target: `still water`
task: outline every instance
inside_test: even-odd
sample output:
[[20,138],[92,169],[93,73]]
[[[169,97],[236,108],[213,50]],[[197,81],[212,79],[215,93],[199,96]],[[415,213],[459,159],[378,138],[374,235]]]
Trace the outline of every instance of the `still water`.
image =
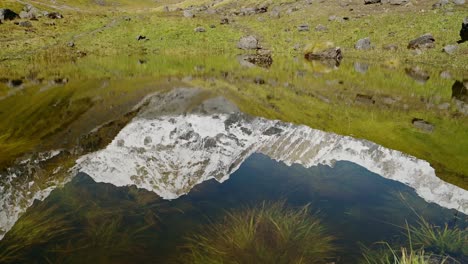
[[[379,247],[383,241],[397,249],[407,246],[409,229],[428,225],[435,230],[458,230],[461,236],[456,248],[434,254],[450,255],[450,264],[467,262],[468,194],[462,164],[465,155],[464,83],[456,81],[451,90],[416,80],[408,90],[400,89],[390,96],[388,88],[377,77],[358,93],[352,88],[368,79],[363,76],[370,68],[361,63],[341,66],[354,72],[328,78],[321,76],[340,69],[316,72],[324,66],[308,65],[302,71],[295,71],[294,82],[280,84],[281,73],[276,80],[231,76],[227,73],[187,76],[182,78],[138,78],[71,81],[57,86],[54,84],[23,87],[10,91],[0,100],[15,107],[24,97],[42,107],[40,114],[30,113],[28,107],[17,111],[2,108],[0,114],[11,113],[4,119],[4,135],[0,142],[4,148],[0,177],[0,263],[235,263],[219,257],[216,261],[208,262],[205,257],[214,255],[230,256],[241,263],[254,263],[241,260],[247,252],[290,252],[321,240],[331,248],[323,248],[322,259],[310,263],[361,263],[363,252]],[[255,227],[261,239],[248,242],[236,239],[249,236],[239,231],[250,224],[243,216],[262,211],[262,217],[257,218]],[[402,73],[388,77],[387,68],[378,73],[392,80],[392,85],[401,82],[404,87],[415,74]],[[286,253],[274,263],[299,263]],[[315,79],[321,88],[296,88]],[[231,245],[246,243],[240,253],[236,247],[221,247],[231,240]],[[336,78],[350,76],[350,86]],[[380,88],[370,96],[370,83]],[[259,219],[271,221],[272,226],[264,227]],[[285,78],[291,79],[289,69],[284,70]],[[253,74],[269,74],[255,68]],[[454,83],[438,79],[434,83]],[[418,154],[418,157],[395,149]],[[421,117],[434,120],[432,124]],[[313,243],[307,237],[316,237]]]

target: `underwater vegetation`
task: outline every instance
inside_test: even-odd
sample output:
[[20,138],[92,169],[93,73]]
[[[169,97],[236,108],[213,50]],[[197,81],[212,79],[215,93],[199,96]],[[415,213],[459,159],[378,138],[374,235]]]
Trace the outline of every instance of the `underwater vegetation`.
[[42,246],[53,240],[62,238],[70,233],[73,229],[71,222],[66,219],[68,215],[57,213],[59,208],[55,206],[51,207],[46,206],[44,203],[40,203],[34,210],[30,210],[22,216],[15,226],[8,232],[2,241],[0,241],[0,263],[19,263],[31,251],[36,247]]
[[200,234],[189,237],[187,246],[188,252],[181,257],[180,263],[305,263],[327,263],[335,249],[333,245],[334,237],[328,234],[325,228],[316,215],[312,215],[308,205],[296,210],[291,209],[286,207],[284,202],[277,202],[273,203],[265,202],[257,206],[228,212],[222,221],[210,225]]

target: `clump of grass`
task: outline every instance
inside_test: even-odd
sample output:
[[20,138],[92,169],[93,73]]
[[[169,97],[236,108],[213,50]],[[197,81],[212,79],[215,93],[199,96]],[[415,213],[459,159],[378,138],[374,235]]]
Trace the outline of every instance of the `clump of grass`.
[[324,227],[318,218],[310,214],[309,206],[302,207],[298,210],[288,209],[283,201],[275,203],[264,203],[258,206],[235,211],[228,212],[222,222],[210,225],[203,234],[191,236],[188,243],[188,253],[182,256],[182,262],[189,263],[320,263],[326,263],[334,249],[332,236],[328,235]]
[[33,210],[30,210],[20,218],[13,228],[8,232],[0,244],[0,263],[16,263],[25,258],[28,253],[34,248],[49,243],[49,242],[65,236],[73,229],[70,222],[66,220],[66,214],[57,213],[58,207],[47,207],[42,203]]
[[405,228],[406,237],[405,246],[398,249],[392,248],[388,242],[381,242],[385,247],[378,250],[371,250],[364,247],[363,259],[363,263],[391,264],[410,263],[408,264],[440,263],[466,263],[468,260],[468,230],[457,227],[449,227],[448,223],[442,227],[431,224],[422,217],[418,215],[420,221],[415,225],[411,226],[407,224]]
[[[362,263],[371,264],[425,264],[434,263],[435,259],[438,259],[438,257],[432,257],[431,255],[427,255],[423,250],[418,250],[408,249],[403,247],[398,250],[392,249],[388,243],[383,243],[389,248],[374,252],[370,250],[366,250],[363,255],[364,261],[363,259]],[[440,259],[441,263],[445,263],[446,259]]]
[[461,229],[457,227],[450,228],[447,223],[443,227],[430,224],[423,218],[421,216],[417,226],[407,226],[408,234],[408,239],[413,246],[418,248],[422,248],[425,250],[436,254],[449,256],[457,259],[466,257],[468,262],[468,229]]

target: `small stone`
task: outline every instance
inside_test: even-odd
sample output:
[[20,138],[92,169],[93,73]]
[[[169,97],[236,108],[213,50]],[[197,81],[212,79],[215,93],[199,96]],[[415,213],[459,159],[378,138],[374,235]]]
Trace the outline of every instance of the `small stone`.
[[195,32],[200,33],[206,32],[205,28],[201,27],[198,27],[194,29]]
[[18,25],[22,27],[26,27],[29,28],[33,26],[31,22],[29,21],[20,21]]
[[195,16],[190,10],[186,10],[183,12],[183,16],[186,18],[194,18]]
[[221,25],[224,25],[229,24],[229,19],[227,18],[222,18],[220,22]]
[[423,84],[427,82],[430,78],[430,74],[419,67],[413,67],[411,68],[406,68],[405,70],[406,74],[417,82]]
[[328,28],[325,26],[320,24],[315,27],[315,31],[322,32],[328,31]]
[[67,43],[67,46],[71,48],[75,47],[75,43],[72,41],[71,41]]
[[239,49],[250,50],[259,48],[259,44],[258,40],[255,36],[249,35],[251,36],[242,37],[239,41],[237,45]]
[[305,32],[310,30],[310,29],[309,25],[304,24],[299,26],[298,27],[298,31],[301,32]]
[[368,71],[369,67],[369,65],[365,63],[355,62],[354,64],[354,68],[356,72],[362,73],[366,73]]
[[448,45],[443,48],[443,52],[444,52],[450,55],[454,54],[457,50],[458,49],[458,45]]
[[360,50],[368,50],[372,48],[371,46],[371,42],[369,38],[368,37],[358,40],[355,46],[355,49]]
[[412,121],[413,126],[416,128],[426,132],[430,133],[434,131],[435,127],[434,125],[422,119],[416,118],[415,117]]
[[446,70],[447,71],[443,71],[440,73],[440,77],[444,79],[452,79],[452,76],[450,72]]
[[374,4],[381,3],[381,0],[364,0],[364,4],[366,5],[370,4]]
[[425,49],[434,48],[435,46],[435,38],[430,34],[425,34],[409,42],[407,49]]
[[48,13],[47,16],[48,18],[53,19],[62,19],[63,17],[64,16],[57,12],[51,12],[53,13]]

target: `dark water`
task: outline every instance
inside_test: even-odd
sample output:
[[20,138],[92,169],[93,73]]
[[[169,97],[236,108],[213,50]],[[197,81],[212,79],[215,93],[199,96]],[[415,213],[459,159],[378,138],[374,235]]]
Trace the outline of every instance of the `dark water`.
[[[313,212],[317,212],[330,234],[336,237],[338,250],[335,254],[340,263],[356,263],[360,256],[360,246],[369,246],[378,241],[397,241],[403,237],[405,223],[413,224],[423,217],[432,223],[442,225],[455,219],[456,211],[445,209],[435,204],[426,203],[410,188],[401,183],[386,179],[350,162],[337,162],[333,168],[321,165],[307,169],[299,165],[288,166],[260,154],[254,154],[248,158],[234,174],[224,183],[211,180],[196,186],[186,195],[172,201],[162,200],[153,193],[131,187],[116,187],[110,184],[96,183],[87,175],[81,173],[62,189],[57,189],[43,202],[37,202],[28,212],[54,207],[53,215],[63,215],[71,229],[64,236],[60,236],[29,251],[27,263],[45,263],[49,261],[56,263],[171,263],[183,252],[187,237],[205,230],[209,225],[222,219],[227,211],[261,203],[265,201],[285,201],[288,207],[294,208],[309,204]],[[455,223],[464,229],[468,225],[464,218]],[[10,243],[8,234],[1,243]]]

